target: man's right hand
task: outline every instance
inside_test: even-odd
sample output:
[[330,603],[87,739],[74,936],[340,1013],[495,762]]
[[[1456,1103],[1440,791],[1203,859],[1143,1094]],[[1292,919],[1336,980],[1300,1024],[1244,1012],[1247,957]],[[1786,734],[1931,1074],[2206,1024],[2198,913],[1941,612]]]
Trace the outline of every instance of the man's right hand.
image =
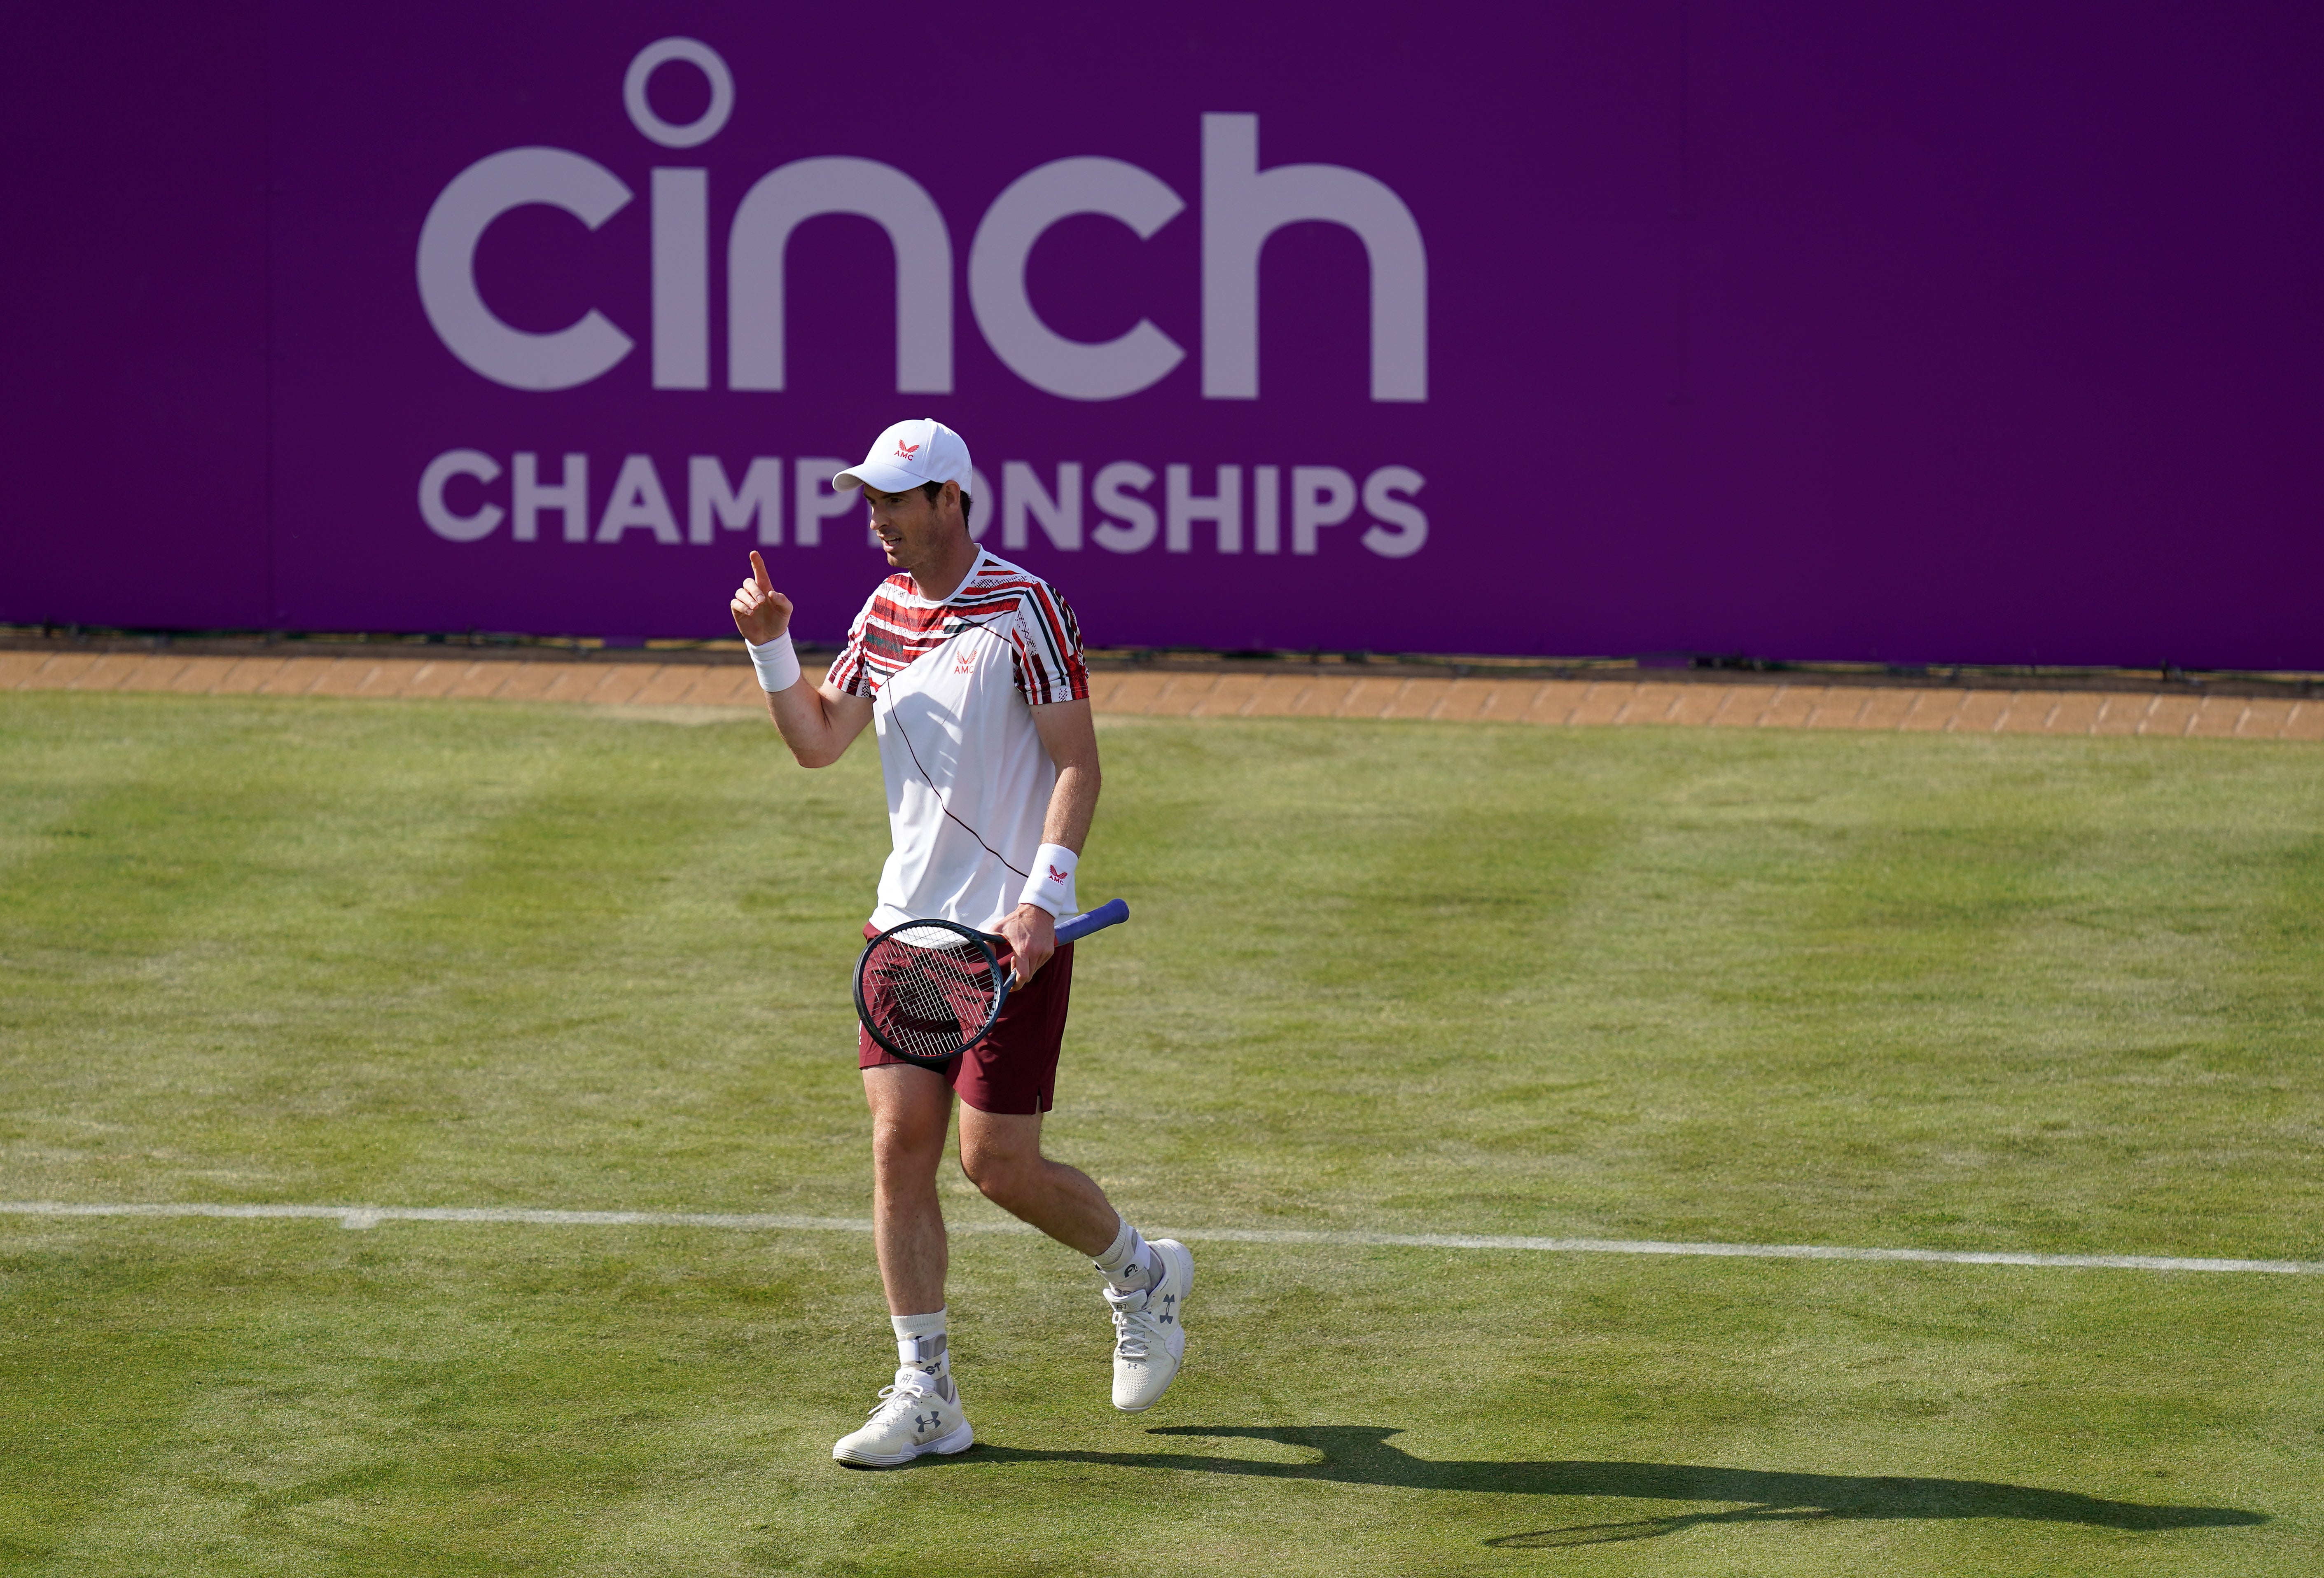
[[742,582],[729,604],[738,632],[752,644],[764,644],[785,633],[794,608],[790,600],[773,589],[764,561],[757,549],[749,554],[752,575]]

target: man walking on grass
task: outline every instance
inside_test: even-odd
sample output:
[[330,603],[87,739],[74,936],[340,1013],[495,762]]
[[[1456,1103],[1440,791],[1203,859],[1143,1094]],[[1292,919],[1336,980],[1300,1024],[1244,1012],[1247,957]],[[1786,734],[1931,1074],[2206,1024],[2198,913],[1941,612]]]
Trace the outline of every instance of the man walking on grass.
[[960,1166],[988,1199],[1096,1261],[1117,1330],[1112,1402],[1126,1412],[1150,1407],[1176,1376],[1185,1339],[1180,1319],[1192,1278],[1191,1253],[1175,1240],[1145,1241],[1084,1173],[1042,1156],[1041,1117],[1050,1107],[1070,992],[1073,946],[1056,946],[1056,922],[1076,915],[1074,874],[1099,795],[1099,761],[1079,633],[1065,601],[1043,581],[982,549],[968,533],[970,457],[963,438],[932,420],[892,425],[834,487],[861,487],[890,568],[852,625],[846,647],[818,687],[803,678],[788,630],[794,605],[772,586],[760,554],[730,603],[784,742],[803,767],[831,765],[870,722],[878,740],[893,836],[867,937],[913,919],[945,918],[1007,938],[1015,983],[990,1035],[941,1069],[903,1061],[861,1035],[858,1057],[872,1122],[875,1243],[900,1364],[866,1425],[835,1444],[834,1458],[857,1466],[897,1467],[925,1453],[960,1453],[974,1440],[950,1368],[945,1294],[948,1244],[936,1183],[954,1096],[960,1098]]

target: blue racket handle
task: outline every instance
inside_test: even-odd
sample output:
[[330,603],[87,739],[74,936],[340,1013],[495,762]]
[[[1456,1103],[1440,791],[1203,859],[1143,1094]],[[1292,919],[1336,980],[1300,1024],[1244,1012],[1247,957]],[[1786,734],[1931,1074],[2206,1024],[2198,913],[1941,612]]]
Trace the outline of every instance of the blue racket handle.
[[1115,899],[1057,927],[1055,935],[1059,945],[1073,943],[1093,933],[1128,921],[1130,911],[1125,900]]

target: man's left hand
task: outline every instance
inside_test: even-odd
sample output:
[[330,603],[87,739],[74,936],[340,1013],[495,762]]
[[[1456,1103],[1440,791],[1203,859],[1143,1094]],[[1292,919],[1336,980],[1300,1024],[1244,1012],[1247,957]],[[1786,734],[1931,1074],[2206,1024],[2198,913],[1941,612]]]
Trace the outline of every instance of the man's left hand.
[[1020,904],[1000,926],[999,934],[1009,941],[1012,956],[1012,990],[1022,988],[1048,960],[1056,950],[1055,918],[1045,909],[1031,904]]

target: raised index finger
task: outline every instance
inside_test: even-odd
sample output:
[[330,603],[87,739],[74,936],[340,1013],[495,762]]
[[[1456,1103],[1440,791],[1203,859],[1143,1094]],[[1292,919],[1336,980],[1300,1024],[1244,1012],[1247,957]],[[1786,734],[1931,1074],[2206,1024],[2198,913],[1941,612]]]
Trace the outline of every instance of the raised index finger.
[[757,585],[761,593],[770,595],[773,590],[769,574],[760,553],[754,549],[749,553],[749,558]]

